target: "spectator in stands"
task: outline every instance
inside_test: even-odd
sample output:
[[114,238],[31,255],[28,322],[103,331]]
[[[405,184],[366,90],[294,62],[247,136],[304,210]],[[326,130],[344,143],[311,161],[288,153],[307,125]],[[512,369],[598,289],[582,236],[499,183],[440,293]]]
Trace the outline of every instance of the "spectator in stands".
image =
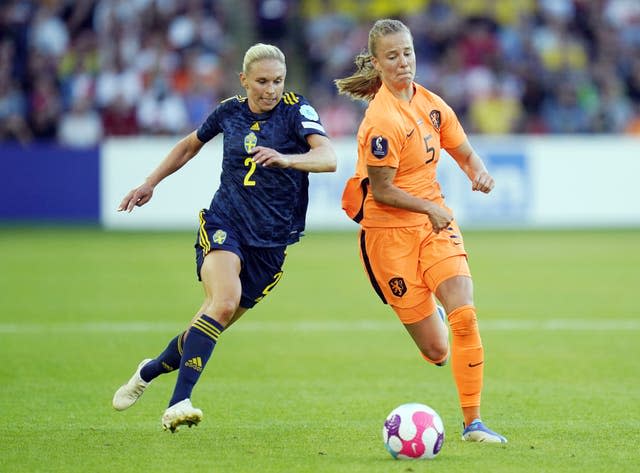
[[640,136],[640,102],[638,102],[633,104],[632,109],[632,115],[630,119],[625,128],[625,133],[632,135]]
[[[0,3],[0,67],[8,67],[11,80],[27,99],[27,133],[48,140],[56,135],[51,110],[66,111],[80,97],[89,98],[93,109],[106,114],[118,94],[123,94],[129,108],[151,110],[153,78],[159,69],[168,81],[171,110],[183,103],[190,118],[200,116],[199,97],[216,99],[230,94],[236,45],[251,42],[254,38],[277,39],[299,67],[292,68],[292,81],[303,83],[308,94],[350,71],[351,60],[366,37],[365,16],[401,15],[412,29],[420,57],[417,74],[456,109],[463,124],[470,125],[472,110],[486,107],[485,99],[464,86],[477,78],[477,67],[500,68],[521,81],[517,96],[509,96],[523,105],[522,120],[511,132],[560,133],[564,132],[546,111],[565,93],[559,89],[566,77],[585,76],[576,90],[578,114],[588,116],[587,132],[616,131],[621,126],[603,127],[605,113],[599,107],[612,87],[603,87],[592,64],[604,63],[625,86],[616,102],[640,100],[640,58],[640,3],[636,0],[604,0],[596,2],[564,0],[544,0],[451,2],[442,0],[403,2],[372,1],[364,11],[353,2],[305,0],[274,0],[255,2],[254,15],[235,19],[232,3],[200,0],[140,1],[112,0],[60,1],[7,0]],[[142,132],[171,134],[175,125],[144,126]],[[331,101],[342,100],[341,107],[357,115],[362,113],[354,104],[334,96]],[[44,76],[57,91],[48,91],[44,101],[39,82]],[[302,26],[291,30],[292,20]],[[37,116],[44,107],[45,117]],[[195,87],[193,81],[206,81]],[[193,124],[196,118],[186,119]]]
[[261,39],[270,42],[281,42],[286,41],[290,36],[288,21],[291,7],[291,0],[258,0],[253,2],[253,10],[256,14],[256,26]]
[[35,11],[30,28],[29,40],[31,48],[46,56],[57,59],[63,56],[69,45],[69,33],[66,24],[59,15],[60,14],[61,4],[54,2],[42,2],[39,8]]
[[124,60],[121,55],[116,54],[114,58],[104,58],[104,64],[97,76],[96,81],[96,89],[95,93],[96,101],[96,105],[101,109],[108,106],[112,102],[119,96],[126,101],[127,105],[134,106],[140,99],[144,92],[144,88],[141,75],[138,70],[132,67],[127,67]]
[[58,128],[58,142],[63,145],[73,148],[85,148],[94,147],[98,145],[103,136],[103,128],[101,116],[92,106],[89,98],[78,98],[72,105],[71,109],[63,114],[60,120]]
[[72,45],[60,60],[57,71],[64,105],[68,108],[78,99],[90,99],[92,107],[96,107],[95,100],[96,77],[100,71],[100,59],[97,47],[97,37],[92,31],[83,30],[72,40]]
[[478,97],[472,102],[469,113],[471,128],[475,133],[486,134],[509,134],[514,132],[519,129],[520,121],[522,117],[522,110],[519,97],[505,89],[495,78],[487,93]]
[[63,110],[60,90],[55,80],[55,78],[49,75],[44,75],[35,78],[35,82],[29,98],[29,122],[35,138],[48,141],[55,140],[57,133],[58,122]]
[[125,100],[123,96],[120,94],[102,110],[102,115],[103,129],[105,137],[114,136],[129,136],[138,134],[140,131],[137,120],[136,113],[136,109]]
[[182,134],[188,129],[189,121],[186,106],[183,97],[175,92],[170,86],[167,78],[159,74],[154,78],[152,87],[146,91],[140,99],[137,106],[136,115],[140,128],[143,132],[153,134]]
[[32,134],[26,120],[27,110],[27,104],[24,94],[17,84],[11,80],[7,73],[0,70],[0,142],[5,141],[17,141],[25,145],[33,139]]
[[604,76],[600,84],[598,111],[594,124],[592,124],[591,129],[599,133],[624,133],[624,132],[633,116],[633,111],[630,100],[624,93],[624,86],[619,77],[612,70],[611,73]]
[[542,110],[542,115],[550,133],[562,133],[566,134],[583,133],[588,132],[593,117],[578,103],[578,96],[576,85],[569,80],[565,79],[551,95],[546,98]]

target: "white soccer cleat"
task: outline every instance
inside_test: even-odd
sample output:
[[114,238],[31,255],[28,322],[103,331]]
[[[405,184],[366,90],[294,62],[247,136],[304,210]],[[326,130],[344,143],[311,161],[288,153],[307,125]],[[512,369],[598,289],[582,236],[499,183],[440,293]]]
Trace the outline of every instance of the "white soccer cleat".
[[173,405],[166,409],[162,417],[162,426],[164,430],[169,430],[173,433],[179,430],[179,425],[187,425],[190,427],[199,423],[202,419],[203,415],[202,410],[193,407],[189,398],[187,398]]
[[140,370],[152,359],[144,359],[138,366],[135,372],[128,382],[122,386],[115,392],[112,403],[114,409],[121,411],[131,407],[140,397],[151,382],[145,382],[140,376]]

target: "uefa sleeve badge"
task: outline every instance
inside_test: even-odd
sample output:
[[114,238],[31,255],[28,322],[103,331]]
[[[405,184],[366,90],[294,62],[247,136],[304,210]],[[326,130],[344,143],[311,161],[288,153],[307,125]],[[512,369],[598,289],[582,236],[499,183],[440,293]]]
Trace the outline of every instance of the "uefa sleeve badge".
[[300,108],[299,110],[302,115],[306,118],[310,120],[318,121],[319,120],[319,116],[315,109],[310,105],[308,104],[303,104]]
[[371,151],[374,156],[379,159],[383,158],[387,155],[388,151],[388,143],[387,139],[382,136],[377,136],[372,138],[371,143]]

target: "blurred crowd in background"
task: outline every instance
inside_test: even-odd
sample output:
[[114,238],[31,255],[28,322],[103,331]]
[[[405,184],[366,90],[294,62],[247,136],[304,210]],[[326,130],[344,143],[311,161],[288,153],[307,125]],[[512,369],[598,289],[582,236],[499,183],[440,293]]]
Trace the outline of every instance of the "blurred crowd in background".
[[417,60],[417,81],[443,97],[456,111],[467,132],[483,134],[640,133],[640,0],[280,0],[1,0],[0,5],[0,142],[34,143],[48,140],[75,147],[95,146],[106,137],[134,135],[180,135],[196,129],[220,100],[242,92],[237,77],[245,48],[258,41],[280,45],[287,57],[287,89],[306,95],[317,108],[329,133],[334,137],[354,135],[365,105],[337,95],[332,80],[352,74],[354,57],[366,48],[368,31],[376,18],[391,17],[403,20],[413,31]]

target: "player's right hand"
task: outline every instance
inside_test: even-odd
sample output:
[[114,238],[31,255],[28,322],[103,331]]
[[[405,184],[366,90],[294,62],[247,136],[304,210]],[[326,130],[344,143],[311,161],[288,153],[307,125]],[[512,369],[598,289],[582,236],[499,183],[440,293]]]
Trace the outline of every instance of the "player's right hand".
[[151,198],[153,194],[153,187],[146,183],[130,191],[124,198],[120,204],[117,210],[131,212],[135,206],[139,207],[147,203]]
[[442,230],[446,229],[452,221],[453,217],[451,213],[446,209],[436,205],[434,205],[432,209],[427,213],[434,233],[438,233]]

